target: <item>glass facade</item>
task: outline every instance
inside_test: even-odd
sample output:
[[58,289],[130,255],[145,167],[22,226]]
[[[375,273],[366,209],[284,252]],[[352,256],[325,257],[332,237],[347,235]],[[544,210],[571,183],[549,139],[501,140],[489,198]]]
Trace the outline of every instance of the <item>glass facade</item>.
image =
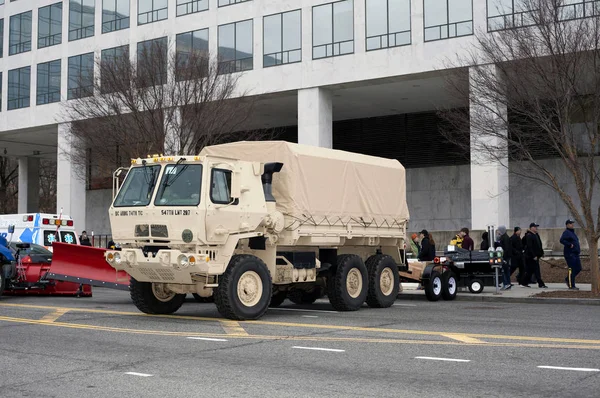
[[142,87],[146,87],[166,84],[167,80],[168,54],[168,41],[167,37],[155,39],[137,43],[137,69],[138,85]]
[[103,0],[102,5],[102,33],[106,33],[129,28],[130,24],[130,0]]
[[168,18],[168,0],[138,0],[138,25],[141,25],[158,21],[163,20]]
[[31,67],[29,66],[11,70],[8,73],[8,94],[7,109],[11,110],[29,107],[30,105],[30,83]]
[[188,70],[190,56],[194,54],[192,68],[199,68],[197,76],[206,76],[208,68],[209,36],[209,29],[202,29],[194,31],[178,34],[176,37],[176,55],[177,61],[175,74],[178,81],[186,78],[190,78],[194,76],[193,71]]
[[72,41],[94,36],[94,30],[95,0],[69,0],[69,41]]
[[221,7],[231,5],[248,1],[251,1],[249,0],[218,0],[218,6]]
[[30,51],[31,50],[32,30],[32,12],[28,11],[20,14],[14,15],[10,17],[9,44],[9,55],[12,55]]
[[209,9],[209,0],[177,0],[176,7],[176,15],[179,16],[205,11]]
[[40,105],[52,103],[60,101],[61,79],[61,61],[60,59],[36,65],[37,67],[37,82],[36,101],[36,105]]
[[354,52],[354,29],[353,0],[346,0],[312,7],[312,17],[313,35],[312,39],[313,47],[313,59],[317,59],[342,55],[351,54]]
[[[529,26],[535,24],[532,12],[529,9],[529,4],[535,4],[528,1],[530,0],[487,0],[487,27],[488,31],[493,31],[518,27]],[[567,1],[563,3],[571,3]]]
[[451,38],[469,35],[473,34],[473,13],[472,0],[424,0],[424,33],[425,41],[431,41]]
[[263,66],[265,67],[297,62],[302,61],[302,43],[301,9],[263,17]]
[[3,52],[4,34],[4,19],[0,19],[0,58],[4,57],[3,56]]
[[564,0],[561,4],[557,5],[557,16],[559,20],[563,21],[591,17],[596,17],[600,16],[600,1],[596,0]]
[[224,25],[218,26],[218,45],[219,73],[231,73],[249,70],[253,69],[253,20],[247,20]]
[[366,0],[366,51],[406,45],[411,44],[411,9],[410,0]]
[[67,99],[74,99],[81,98],[93,95],[94,57],[94,52],[80,55],[69,57],[68,62],[68,82]]
[[127,61],[129,58],[129,48],[128,44],[123,46],[115,47],[103,50],[101,51],[100,84],[100,89],[101,93],[108,93],[114,91],[112,86],[114,85],[113,78],[109,77],[113,73],[118,74],[118,68],[125,66],[130,65]]
[[44,7],[38,9],[38,48],[43,48],[55,45],[61,44],[62,40],[62,3],[60,2]]

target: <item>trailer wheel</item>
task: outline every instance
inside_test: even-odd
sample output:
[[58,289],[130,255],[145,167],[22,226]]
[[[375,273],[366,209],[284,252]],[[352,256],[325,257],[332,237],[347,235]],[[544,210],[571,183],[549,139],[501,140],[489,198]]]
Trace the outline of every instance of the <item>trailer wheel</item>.
[[385,255],[375,255],[367,259],[366,265],[368,272],[368,277],[369,281],[368,290],[366,301],[369,306],[373,308],[387,308],[393,305],[397,297],[399,290],[399,278],[398,267],[395,261],[391,256]]
[[272,283],[270,274],[267,267],[261,259],[251,255],[234,255],[221,279],[215,295],[215,300],[217,308],[221,315],[227,318],[237,320],[258,319],[266,312],[272,297]]
[[213,303],[214,301],[214,294],[208,297],[203,297],[197,294],[198,293],[193,293],[193,296],[196,301],[200,303]]
[[285,291],[279,291],[272,295],[269,306],[274,308],[279,306],[284,302],[287,297],[287,292]]
[[426,296],[429,301],[437,301],[440,299],[442,291],[442,282],[440,273],[436,271],[433,271],[428,282],[427,282],[425,286],[425,290]]
[[447,271],[442,274],[442,298],[445,300],[454,300],[456,297],[458,288],[457,285],[457,278],[455,273],[451,271]]
[[175,312],[183,305],[186,294],[178,294],[167,291],[162,283],[140,282],[131,277],[130,291],[130,295],[135,306],[141,311],[148,314],[170,314]]
[[318,299],[323,296],[323,292],[321,287],[318,286],[313,289],[309,291],[306,291],[298,289],[289,291],[287,297],[289,300],[296,304],[312,304]]
[[328,288],[327,295],[332,306],[338,311],[354,311],[358,310],[366,299],[368,286],[368,274],[366,266],[360,257],[356,255],[347,254],[338,256],[337,266],[333,275],[327,280]]
[[484,289],[484,284],[482,280],[480,279],[472,279],[469,283],[469,284],[468,288],[470,292],[474,294],[478,294],[482,292]]

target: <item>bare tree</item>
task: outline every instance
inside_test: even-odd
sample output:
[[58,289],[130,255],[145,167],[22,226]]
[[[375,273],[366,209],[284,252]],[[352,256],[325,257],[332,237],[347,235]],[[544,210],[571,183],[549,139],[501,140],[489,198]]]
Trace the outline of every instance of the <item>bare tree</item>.
[[56,160],[42,159],[40,161],[40,169],[39,174],[40,184],[39,182],[40,191],[39,204],[40,212],[51,213],[56,213],[57,196],[56,198],[57,190],[57,164]]
[[197,51],[169,51],[166,38],[139,43],[136,57],[131,57],[127,50],[117,49],[109,53],[103,52],[102,58],[96,62],[98,73],[94,78],[92,72],[82,73],[78,86],[81,90],[76,92],[78,99],[65,102],[65,120],[73,120],[71,131],[75,148],[71,155],[73,163],[90,174],[87,161],[93,156],[94,174],[109,176],[116,166],[129,164],[129,159],[155,154],[173,155],[198,153],[204,146],[237,140],[269,139],[273,134],[272,130],[247,131],[244,127],[252,111],[255,99],[239,88],[240,73],[225,73],[230,65],[210,58],[207,52]]
[[5,214],[16,213],[18,200],[17,198],[18,192],[18,163],[15,159],[7,157],[0,157],[0,213]]
[[[472,161],[483,163],[497,162],[508,169],[509,173],[549,187],[558,194],[583,231],[589,245],[592,276],[592,289],[595,295],[600,294],[600,278],[598,256],[598,240],[600,236],[600,210],[592,206],[599,193],[600,173],[598,161],[600,138],[598,129],[600,120],[600,7],[594,2],[571,4],[564,0],[525,0],[526,12],[522,15],[503,17],[503,29],[492,33],[480,32],[476,34],[476,45],[449,63],[455,72],[448,80],[450,90],[461,98],[470,100],[470,110],[447,110],[440,112],[452,127],[443,132],[446,138],[470,152]],[[567,189],[549,159],[553,159],[574,183],[575,189]]]

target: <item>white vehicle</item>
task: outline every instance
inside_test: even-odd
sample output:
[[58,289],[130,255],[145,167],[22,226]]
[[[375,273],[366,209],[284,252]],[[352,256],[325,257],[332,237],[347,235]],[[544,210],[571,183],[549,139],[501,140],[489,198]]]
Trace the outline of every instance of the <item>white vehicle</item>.
[[[52,243],[55,241],[72,244],[77,244],[79,243],[76,231],[74,227],[74,222],[70,216],[64,215],[40,213],[30,213],[26,214],[8,214],[0,215],[0,236],[4,237],[9,241],[21,242],[41,245],[51,250]],[[9,234],[8,229],[9,225],[14,225],[15,229],[14,234]]]

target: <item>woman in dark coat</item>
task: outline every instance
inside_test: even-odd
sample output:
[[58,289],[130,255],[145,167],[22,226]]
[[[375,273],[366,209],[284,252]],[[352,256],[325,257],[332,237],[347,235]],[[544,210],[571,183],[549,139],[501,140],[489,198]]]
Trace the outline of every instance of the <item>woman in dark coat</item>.
[[484,232],[482,235],[482,241],[480,245],[480,250],[485,251],[487,251],[488,250],[490,246],[489,241],[489,236],[488,232]]

